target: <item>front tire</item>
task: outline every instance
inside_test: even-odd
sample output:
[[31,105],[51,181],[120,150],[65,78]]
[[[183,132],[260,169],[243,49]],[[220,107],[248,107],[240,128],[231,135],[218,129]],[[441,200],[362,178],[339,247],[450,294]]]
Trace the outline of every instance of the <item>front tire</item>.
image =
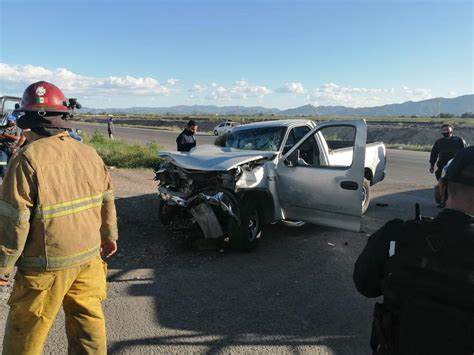
[[232,248],[240,251],[244,251],[248,252],[256,248],[262,234],[262,214],[257,203],[249,199],[245,199],[240,205],[240,228],[234,228],[234,233],[231,234],[230,240]]
[[362,190],[362,214],[364,214],[367,212],[370,202],[371,196],[370,185],[370,181],[364,178],[364,180]]
[[213,133],[216,137],[218,135],[218,131],[216,130],[214,130]]

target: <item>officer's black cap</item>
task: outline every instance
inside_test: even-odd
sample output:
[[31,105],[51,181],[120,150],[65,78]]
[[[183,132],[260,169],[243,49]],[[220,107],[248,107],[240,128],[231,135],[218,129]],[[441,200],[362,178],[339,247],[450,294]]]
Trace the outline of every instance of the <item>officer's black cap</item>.
[[455,156],[449,165],[446,172],[445,179],[453,182],[471,186],[474,186],[474,146],[471,146],[458,151]]

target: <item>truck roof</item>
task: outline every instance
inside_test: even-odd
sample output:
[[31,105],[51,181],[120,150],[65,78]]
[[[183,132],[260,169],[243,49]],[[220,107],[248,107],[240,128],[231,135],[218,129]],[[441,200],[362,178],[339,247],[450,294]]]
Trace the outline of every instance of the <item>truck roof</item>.
[[310,120],[298,119],[288,119],[286,120],[277,120],[257,122],[246,124],[236,127],[235,127],[233,131],[237,131],[254,128],[277,127],[287,127],[297,125],[308,125],[308,124],[312,125],[316,124],[314,122]]

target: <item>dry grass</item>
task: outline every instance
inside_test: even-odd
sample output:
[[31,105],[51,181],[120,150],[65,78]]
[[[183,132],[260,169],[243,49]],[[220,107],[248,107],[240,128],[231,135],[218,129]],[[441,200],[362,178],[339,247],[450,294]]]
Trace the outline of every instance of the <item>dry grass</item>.
[[121,168],[154,168],[160,163],[160,159],[158,156],[158,152],[161,148],[155,143],[149,143],[145,145],[131,144],[127,143],[125,140],[117,139],[112,140],[108,138],[96,131],[93,135],[83,134],[84,143],[90,145],[95,148],[104,161],[106,165]]

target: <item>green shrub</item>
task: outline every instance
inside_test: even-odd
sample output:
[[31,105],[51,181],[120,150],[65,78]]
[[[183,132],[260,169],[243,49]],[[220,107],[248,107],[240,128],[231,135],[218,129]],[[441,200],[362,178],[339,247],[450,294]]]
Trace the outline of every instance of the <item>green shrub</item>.
[[96,131],[92,136],[85,134],[83,135],[84,143],[89,145],[95,148],[104,161],[106,165],[121,168],[154,168],[159,164],[161,160],[158,156],[158,152],[160,148],[156,143],[149,143],[145,145],[134,144],[130,144],[121,139],[110,139]]
[[427,152],[431,151],[432,146],[430,145],[412,144],[392,143],[388,143],[390,144],[386,144],[386,148],[391,149],[407,150],[414,151],[422,151]]

